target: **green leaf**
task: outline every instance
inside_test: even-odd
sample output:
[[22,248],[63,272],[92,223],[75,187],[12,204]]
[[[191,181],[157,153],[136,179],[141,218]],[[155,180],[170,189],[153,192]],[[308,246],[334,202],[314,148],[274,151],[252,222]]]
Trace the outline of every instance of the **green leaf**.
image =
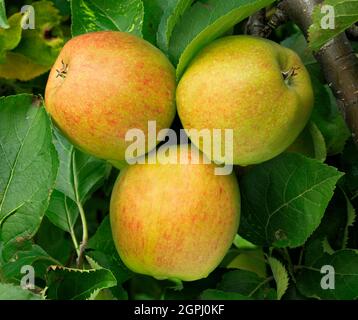
[[156,36],[158,28],[160,22],[165,9],[168,5],[168,0],[143,0],[144,8],[144,12],[143,29],[142,31],[144,39],[150,42],[154,45],[156,45]]
[[22,287],[16,286],[15,286],[11,284],[4,283],[0,283],[0,300],[42,300],[41,296],[35,294],[28,290],[20,288]]
[[[10,260],[9,262],[3,265],[0,269],[2,276],[9,281],[20,281],[24,274],[21,273],[21,268],[25,265],[32,265],[36,262],[40,261],[44,262],[49,266],[54,263],[59,263],[47,254],[42,248],[37,245],[32,245],[31,250],[21,251],[17,252]],[[36,277],[40,277],[40,275],[35,268]]]
[[5,3],[4,0],[0,0],[0,28],[5,28],[5,29],[9,28],[9,26],[6,15]]
[[291,283],[291,284],[287,290],[283,298],[283,300],[307,300],[307,298],[299,292],[299,291],[295,285]]
[[102,269],[103,267],[99,265],[96,261],[89,256],[86,255],[86,259],[92,269]]
[[66,16],[64,17],[70,16],[71,12],[70,4],[70,0],[52,0],[52,1],[56,7],[57,8],[58,8],[61,14],[61,16]]
[[270,266],[276,283],[277,291],[277,300],[280,300],[285,293],[288,287],[289,283],[289,279],[288,274],[286,269],[280,261],[273,257],[268,257],[268,261]]
[[108,30],[128,32],[141,36],[144,16],[144,8],[142,0],[71,0],[72,20],[72,36],[76,36],[82,34],[95,31]]
[[203,0],[195,3],[192,7],[187,10],[180,21],[176,26],[173,31],[170,43],[169,50],[170,55],[175,63],[177,63],[177,78],[179,79],[192,58],[205,46],[217,38],[221,36],[233,26],[260,9],[274,2],[273,0],[228,0],[224,1],[218,0]]
[[10,50],[14,49],[19,43],[21,39],[22,28],[21,27],[21,21],[22,17],[20,13],[15,14],[9,18],[9,28],[7,29],[2,29],[0,26],[0,63],[4,63],[5,59],[5,53]]
[[[308,297],[321,299],[340,300],[350,300],[358,298],[358,253],[354,250],[345,249],[337,251],[330,255],[330,254],[322,252],[318,255],[316,252],[316,259],[309,258],[312,261],[305,261],[306,263],[297,279],[297,286],[301,293]],[[322,289],[321,282],[327,283],[322,278],[328,273],[321,273],[321,268],[324,266],[330,266],[334,268],[334,289]]]
[[47,66],[45,66],[34,63],[31,59],[21,54],[13,52],[14,51],[10,51],[6,53],[4,63],[0,63],[0,77],[7,79],[15,79],[23,81],[28,81],[45,73],[50,68]]
[[324,255],[323,244],[324,240],[326,239],[309,239],[305,245],[304,258],[304,262],[306,266],[312,265],[319,259]]
[[[83,204],[89,197],[102,183],[109,174],[111,167],[106,161],[101,160],[82,152],[77,149],[56,129],[54,131],[54,144],[59,155],[60,162],[60,166],[57,180],[56,181],[56,189],[74,201],[80,200]],[[77,180],[77,185],[74,181]]]
[[119,285],[120,284],[129,279],[133,274],[123,263],[120,258],[118,254],[113,241],[109,218],[107,215],[97,230],[94,236],[89,240],[88,248],[96,250],[87,254],[96,260],[100,265],[113,271],[116,277]]
[[190,7],[195,0],[169,0],[166,8],[160,22],[158,31],[157,36],[157,41],[159,48],[163,50],[164,52],[168,53],[170,41],[174,28],[182,16]]
[[254,244],[253,244],[242,237],[238,234],[236,234],[234,239],[233,244],[239,249],[255,249],[260,248]]
[[45,216],[37,233],[34,239],[36,244],[40,246],[52,257],[58,261],[60,261],[55,264],[64,265],[68,264],[72,257],[73,253],[73,245],[70,238],[66,232],[56,226]]
[[266,277],[266,266],[264,254],[262,248],[258,247],[257,249],[243,250],[237,250],[236,256],[227,263],[226,268],[231,269],[239,269],[254,272],[261,277]]
[[[17,79],[23,81],[28,81],[48,71],[57,57],[61,49],[64,42],[61,25],[61,17],[57,9],[54,7],[52,2],[46,1],[38,1],[31,4],[34,8],[35,12],[35,29],[19,30],[17,25],[16,30],[4,30],[12,33],[11,36],[13,42],[12,48],[16,42],[19,44],[10,51],[4,52],[0,52],[0,77],[7,79]],[[22,33],[21,41],[18,43],[18,38]],[[15,15],[20,19],[20,13]]]
[[[322,46],[339,34],[341,33],[353,24],[358,21],[358,0],[325,0],[325,1],[316,6],[313,12],[312,17],[313,23],[308,30],[310,47],[315,51],[319,50]],[[334,24],[333,28],[322,27],[322,22],[325,23],[327,19],[328,15],[326,10],[322,10],[322,6],[331,6],[334,17]]]
[[341,153],[347,140],[350,136],[350,132],[342,116],[338,110],[336,99],[334,98],[332,93],[328,86],[323,86],[315,76],[311,75],[312,82],[315,99],[315,103],[311,118],[321,132],[325,139],[328,154],[333,155]]
[[354,226],[354,224],[356,220],[356,213],[355,209],[352,204],[350,200],[344,191],[342,191],[346,200],[347,208],[347,221],[344,229],[343,240],[343,248],[344,250],[347,246],[349,238],[349,229]]
[[26,94],[0,98],[0,222],[0,239],[4,242],[3,255],[8,258],[13,255],[15,248],[21,248],[22,244],[33,237],[39,227],[44,214],[48,205],[50,195],[54,185],[58,168],[58,157],[51,140],[51,129],[50,122],[43,106],[42,99]]
[[28,58],[33,63],[44,67],[46,71],[50,69],[58,55],[64,43],[64,39],[61,27],[61,17],[58,9],[54,7],[53,3],[49,1],[36,1],[31,4],[35,11],[35,29],[27,29],[22,31],[22,38],[18,46],[14,50],[14,52]]
[[200,299],[203,300],[252,300],[252,298],[243,295],[238,293],[229,292],[225,292],[220,290],[212,289],[207,289],[200,295]]
[[113,241],[109,218],[108,214],[102,222],[94,236],[89,240],[88,247],[90,249],[94,249],[94,251],[88,252],[88,256],[95,260],[101,266],[112,271],[117,281],[117,286],[110,289],[114,296],[118,299],[124,300],[128,298],[127,293],[121,285],[123,283],[129,279],[134,275],[124,264],[121,260],[118,254]]
[[48,271],[47,276],[47,284],[48,288],[46,292],[47,298],[51,299],[68,300],[82,300],[90,298],[93,293],[99,290],[112,287],[117,284],[116,280],[111,271],[104,269],[95,269],[85,270],[75,269],[57,266],[51,266]]
[[117,252],[113,241],[111,228],[110,223],[109,216],[107,215],[103,220],[97,230],[94,236],[89,240],[88,244],[88,248],[89,248],[101,251],[105,253],[107,253],[112,254]]
[[54,144],[58,153],[60,161],[60,165],[56,183],[56,189],[51,198],[50,204],[46,214],[53,223],[64,231],[71,232],[75,224],[78,217],[78,211],[77,202],[83,205],[89,197],[104,181],[110,171],[110,165],[105,161],[93,157],[78,150],[56,129],[54,129]]
[[284,152],[294,152],[302,154],[302,155],[316,159],[322,162],[324,162],[327,156],[327,152],[326,147],[325,140],[322,134],[318,128],[313,121],[310,121],[304,129],[296,139],[293,144],[288,147]]
[[[128,294],[118,282],[118,279],[117,281],[117,286],[112,287],[108,289],[98,289],[93,293],[89,299],[89,300],[93,300],[104,299],[105,301],[106,296],[111,296],[111,300],[116,297],[117,298],[121,300],[127,300],[128,298]],[[96,261],[89,256],[85,256],[91,268],[96,269],[102,269],[103,267],[99,265]],[[112,293],[113,291],[114,295]]]
[[327,156],[327,150],[325,140],[321,132],[317,126],[312,120],[309,124],[309,131],[312,138],[314,150],[315,159],[319,160],[319,161],[323,162],[326,160]]
[[334,253],[336,251],[331,247],[330,243],[329,243],[327,238],[325,238],[322,242],[323,253],[324,252],[330,254],[330,255]]
[[110,289],[100,289],[96,291],[87,299],[90,300],[116,300],[116,299],[111,292]]
[[341,188],[337,188],[325,212],[322,220],[318,228],[314,232],[310,238],[310,241],[317,239],[322,241],[325,239],[336,249],[341,249],[344,245],[344,230],[346,226],[347,208],[347,202],[344,194]]
[[[117,281],[117,285],[109,288],[109,292],[117,299],[122,300],[128,300],[128,294],[121,285],[124,279],[126,280],[128,279],[124,278],[120,271],[121,267],[120,265],[113,264],[110,257],[106,255],[99,251],[89,252],[90,256],[86,254],[86,259],[90,266],[94,269],[100,269],[105,268],[112,271],[113,275],[115,276]],[[100,290],[96,290],[98,291],[91,296],[89,300],[93,299],[97,300]],[[100,265],[98,261],[99,261],[102,263]],[[94,260],[98,258],[100,260]]]
[[[260,277],[255,273],[244,270],[237,270],[226,273],[223,277],[222,280],[217,286],[217,289],[221,290],[225,292],[232,292],[241,294],[250,298],[261,299],[272,299],[272,295],[273,291],[268,285],[268,280],[264,278]],[[274,299],[276,299],[276,293],[275,295]]]
[[336,168],[325,165],[316,160],[310,159],[295,153],[285,153],[269,161],[254,167],[241,179],[240,186],[242,198],[242,212],[239,233],[245,238],[258,245],[281,247],[296,247],[302,245],[317,227],[320,223],[328,203],[332,197],[336,182],[343,175]]
[[231,248],[228,252],[223,260],[220,265],[220,267],[224,267],[230,269],[239,269],[254,272],[259,276],[265,278],[266,276],[266,263],[264,253],[262,247],[257,246],[248,241],[237,234],[234,239],[233,244],[236,248]]
[[50,202],[48,207],[46,213],[47,218],[56,226],[64,231],[68,232],[72,232],[78,217],[79,213],[78,208],[75,202],[71,198],[67,197],[62,193],[56,190],[54,190],[51,196]]

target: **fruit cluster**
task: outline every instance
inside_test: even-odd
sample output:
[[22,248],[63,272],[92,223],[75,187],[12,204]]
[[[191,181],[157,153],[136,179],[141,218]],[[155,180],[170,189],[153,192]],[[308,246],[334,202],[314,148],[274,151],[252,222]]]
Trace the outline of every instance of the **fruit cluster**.
[[[62,132],[80,149],[92,155],[108,161],[122,170],[112,192],[110,215],[113,238],[120,256],[126,265],[134,271],[161,279],[177,279],[189,281],[206,277],[220,262],[229,248],[238,229],[240,213],[240,194],[237,180],[233,173],[229,175],[214,175],[215,162],[245,166],[260,163],[276,156],[288,148],[303,130],[310,116],[313,104],[313,94],[308,73],[299,58],[294,52],[268,40],[247,36],[232,36],[219,39],[201,51],[191,63],[177,86],[174,69],[167,57],[158,49],[144,40],[127,33],[109,31],[90,33],[73,38],[63,48],[49,75],[45,96],[46,109]],[[195,145],[204,153],[192,153],[193,146],[172,146],[166,150],[170,153],[167,164],[157,162],[162,153],[147,155],[147,164],[127,165],[126,150],[130,146],[125,134],[133,128],[148,133],[148,123],[155,120],[157,132],[170,128],[176,113],[176,105],[181,122],[189,137],[192,129],[201,130],[229,129],[233,132],[231,142],[232,158],[223,158],[215,152],[207,152],[202,143]],[[156,142],[146,144],[145,154],[156,148]],[[217,152],[221,153],[226,143],[222,140]],[[207,156],[213,163],[203,161]]]

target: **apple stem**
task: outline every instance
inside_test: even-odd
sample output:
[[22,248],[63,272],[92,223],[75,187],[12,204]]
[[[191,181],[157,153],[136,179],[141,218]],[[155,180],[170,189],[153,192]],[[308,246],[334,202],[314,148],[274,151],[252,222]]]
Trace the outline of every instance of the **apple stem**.
[[78,268],[82,268],[83,262],[83,256],[88,243],[88,229],[87,224],[86,217],[81,200],[79,196],[78,189],[78,181],[76,165],[75,153],[73,153],[72,156],[72,167],[74,182],[74,187],[76,203],[78,208],[82,225],[82,240],[79,246],[77,258],[76,262]]
[[84,253],[88,243],[88,231],[86,219],[84,210],[81,203],[77,203],[80,214],[81,221],[82,223],[83,235],[81,243],[80,243],[78,256],[76,262],[77,262],[77,266],[78,268],[82,268],[83,260]]
[[292,67],[290,70],[286,71],[282,71],[282,74],[285,81],[287,85],[290,85],[291,83],[292,78],[296,76],[297,75],[296,71],[300,68],[298,67]]
[[289,252],[287,248],[284,248],[283,251],[283,255],[285,258],[288,264],[288,271],[293,281],[296,283],[296,281],[294,273],[294,268]]
[[67,197],[65,197],[65,202],[64,200],[65,205],[66,215],[67,222],[69,229],[72,241],[74,245],[76,252],[77,256],[79,256],[80,252],[80,251],[77,239],[74,231],[73,224],[70,222],[69,217],[69,211],[67,201]]

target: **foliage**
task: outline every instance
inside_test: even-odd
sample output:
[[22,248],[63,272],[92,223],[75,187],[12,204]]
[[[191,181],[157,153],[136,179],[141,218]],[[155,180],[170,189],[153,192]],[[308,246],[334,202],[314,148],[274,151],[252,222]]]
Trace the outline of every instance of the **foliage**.
[[[358,21],[358,1],[356,0],[343,1],[335,0],[324,0],[320,5],[315,8],[313,15],[313,23],[309,29],[309,38],[311,43],[310,47],[314,50],[317,50],[321,47],[327,42],[333,38]],[[328,19],[328,13],[333,12],[334,16],[334,28],[322,28],[321,25],[322,21],[325,22],[325,15]],[[328,8],[330,7],[331,11]]]

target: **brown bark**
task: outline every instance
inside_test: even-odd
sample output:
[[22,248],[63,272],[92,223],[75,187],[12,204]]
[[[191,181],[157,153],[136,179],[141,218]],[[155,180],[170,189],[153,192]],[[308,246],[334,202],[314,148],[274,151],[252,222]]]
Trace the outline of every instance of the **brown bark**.
[[347,31],[347,34],[349,38],[356,41],[357,39],[358,41],[358,24],[356,24],[352,25]]
[[250,17],[247,23],[246,28],[246,33],[252,35],[266,38],[270,36],[271,32],[278,27],[286,22],[287,22],[287,16],[285,12],[281,9],[281,3],[276,8],[275,12],[272,15],[267,22],[266,13],[265,9],[260,10]]
[[252,35],[261,37],[265,37],[265,33],[264,31],[267,26],[266,21],[266,19],[265,15],[266,15],[265,9],[263,9],[250,16],[246,26],[246,33]]

